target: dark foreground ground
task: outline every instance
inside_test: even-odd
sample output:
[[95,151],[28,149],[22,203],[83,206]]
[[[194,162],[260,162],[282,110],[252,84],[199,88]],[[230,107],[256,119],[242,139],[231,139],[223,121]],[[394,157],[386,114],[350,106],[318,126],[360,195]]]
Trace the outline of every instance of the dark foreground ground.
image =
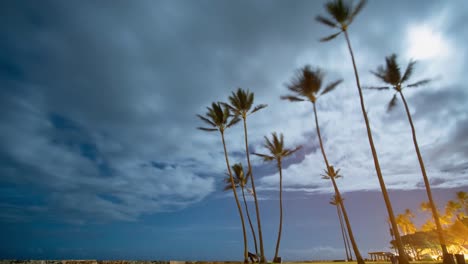
[[[237,261],[149,261],[117,260],[0,260],[0,264],[233,264],[244,263]],[[347,262],[325,261],[297,261],[293,262],[283,262],[283,264],[336,264],[340,263],[353,264],[358,264],[355,262]],[[443,264],[439,261],[414,261],[416,262],[411,262],[411,264]],[[365,263],[372,264],[390,264],[390,262],[379,262],[369,261]]]

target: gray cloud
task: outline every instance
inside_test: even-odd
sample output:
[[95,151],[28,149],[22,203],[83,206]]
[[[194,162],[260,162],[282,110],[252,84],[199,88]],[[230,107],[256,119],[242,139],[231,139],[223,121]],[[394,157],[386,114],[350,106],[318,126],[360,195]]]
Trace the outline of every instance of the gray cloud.
[[[0,19],[2,39],[0,82],[5,89],[0,90],[1,114],[2,154],[10,163],[0,168],[5,181],[21,184],[31,183],[52,192],[49,205],[58,210],[102,214],[102,218],[131,220],[142,214],[184,207],[211,194],[225,170],[218,134],[208,135],[194,129],[201,124],[194,118],[212,101],[223,100],[238,86],[254,90],[257,103],[269,103],[268,108],[252,116],[249,121],[251,145],[260,152],[264,151],[260,145],[264,136],[273,131],[284,132],[288,145],[304,144],[306,151],[291,161],[285,172],[285,184],[288,190],[330,192],[329,183],[320,179],[323,163],[317,150],[310,104],[292,104],[279,100],[279,96],[288,92],[284,87],[296,68],[306,63],[323,67],[328,72],[327,79],[344,78],[345,82],[337,91],[321,99],[318,108],[327,151],[333,164],[341,168],[345,177],[341,183],[345,191],[378,189],[373,169],[348,55],[342,38],[323,45],[316,40],[330,32],[313,21],[315,15],[323,12],[322,2],[309,1],[281,2],[227,2],[115,1],[67,3],[22,1],[2,4]],[[438,187],[467,185],[465,137],[466,117],[465,69],[466,54],[463,46],[467,39],[459,25],[466,15],[454,5],[467,5],[464,1],[449,3],[420,1],[370,3],[349,30],[364,84],[377,83],[368,72],[383,63],[384,56],[397,51],[404,66],[409,61],[408,30],[411,26],[426,25],[441,34],[451,51],[443,56],[422,60],[413,78],[441,75],[442,79],[427,87],[408,92],[408,99],[413,111],[419,138],[431,178],[444,180]],[[406,189],[419,188],[420,178],[406,119],[401,109],[385,114],[385,105],[392,94],[366,93],[366,100],[386,180],[390,188]],[[254,159],[262,190],[272,189],[278,178],[271,166]],[[236,153],[243,153],[241,130],[238,126],[227,133],[228,149]],[[49,117],[54,113],[78,125],[79,131],[65,131],[53,127]],[[87,143],[91,153],[83,154],[80,144],[72,146],[66,141]],[[76,207],[77,201],[86,201],[86,207]],[[459,177],[448,177],[455,167]],[[232,161],[243,161],[242,156],[234,156]],[[173,166],[151,166],[151,164],[173,164]]]

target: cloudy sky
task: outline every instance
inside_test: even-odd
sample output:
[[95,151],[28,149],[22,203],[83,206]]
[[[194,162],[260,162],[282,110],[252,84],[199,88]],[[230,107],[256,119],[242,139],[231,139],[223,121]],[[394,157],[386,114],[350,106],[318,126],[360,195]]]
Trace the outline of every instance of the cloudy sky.
[[[284,133],[287,146],[303,145],[303,149],[285,161],[284,177],[285,197],[285,217],[280,255],[286,260],[343,258],[344,252],[335,209],[327,203],[332,195],[331,183],[320,178],[324,165],[318,146],[310,103],[289,103],[279,99],[287,92],[285,86],[298,68],[308,64],[321,67],[327,72],[325,83],[341,78],[345,81],[333,92],[320,99],[317,105],[325,147],[331,163],[340,168],[344,177],[337,182],[344,194],[357,241],[365,258],[369,251],[388,250],[390,238],[386,221],[386,212],[373,165],[348,52],[342,36],[328,43],[319,43],[318,39],[333,32],[314,21],[314,16],[324,13],[323,1],[104,1],[1,1],[0,6],[0,231],[0,258],[45,258],[238,260],[242,253],[242,233],[232,194],[222,192],[222,179],[226,170],[219,135],[196,130],[202,123],[195,117],[214,101],[224,101],[235,88],[241,87],[255,92],[255,102],[270,105],[248,119],[251,150],[262,152],[263,136],[275,131]],[[439,208],[458,191],[468,189],[468,106],[467,51],[467,1],[421,1],[373,1],[368,3],[349,31],[363,85],[380,85],[369,71],[384,63],[384,57],[396,52],[403,69],[411,59],[419,60],[412,79],[433,78],[433,82],[423,87],[405,91],[418,134],[418,139]],[[402,102],[389,114],[385,108],[393,93],[365,91],[365,99],[384,176],[396,214],[408,207],[418,212],[418,224],[428,216],[416,210],[426,196]],[[256,157],[253,161],[257,183],[268,258],[273,257],[278,221],[278,175],[273,164],[266,164]],[[227,132],[227,146],[233,162],[245,162],[242,128],[237,126]]]

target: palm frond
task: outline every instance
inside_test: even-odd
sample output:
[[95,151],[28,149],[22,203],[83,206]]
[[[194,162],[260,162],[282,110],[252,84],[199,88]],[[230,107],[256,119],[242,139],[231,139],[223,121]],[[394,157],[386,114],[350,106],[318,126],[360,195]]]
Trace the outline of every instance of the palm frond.
[[[214,103],[213,101],[212,105],[212,109],[208,108],[210,114],[213,114],[215,118],[222,119],[223,119],[224,113],[222,106],[220,102]],[[226,106],[225,109],[228,109]],[[210,111],[211,110],[213,111]]]
[[[224,174],[227,176],[223,179],[223,182],[227,184],[232,185],[231,180],[231,178],[228,173]],[[234,182],[235,187],[238,187],[239,183],[239,179],[238,178],[233,176],[233,178],[232,178]]]
[[232,111],[233,115],[237,115],[238,113],[236,112],[238,112],[236,108],[229,104],[225,102],[221,102],[221,104],[225,107],[227,107],[230,111],[231,113]]
[[242,119],[237,116],[236,116],[234,117],[233,117],[226,127],[227,128],[229,128],[238,123],[238,122]]
[[397,100],[397,98],[396,94],[397,96],[396,92],[390,101],[387,107],[387,111],[389,112],[390,111],[396,106]]
[[264,136],[265,141],[264,143],[264,147],[268,149],[270,152],[274,152],[275,146],[270,140],[267,136]]
[[253,104],[254,100],[254,93],[251,93],[251,92],[247,90],[246,95],[247,93],[246,100],[247,98],[246,103],[246,110],[251,108]]
[[388,90],[391,88],[388,86],[374,87],[370,86],[366,86],[364,87],[363,88],[363,89],[372,90]]
[[218,129],[216,128],[211,128],[197,127],[197,129],[209,132],[218,131]]
[[327,85],[325,89],[322,91],[321,95],[325,94],[333,90],[342,82],[344,81],[341,79],[339,80],[338,80]]
[[267,107],[269,105],[265,104],[261,104],[254,107],[254,109],[249,113],[251,114],[256,112],[262,109]]
[[241,183],[245,180],[245,176],[243,167],[241,163],[237,163],[231,166],[231,167],[234,172],[235,177],[234,178],[236,183]]
[[280,99],[284,100],[288,100],[292,102],[305,101],[304,99],[294,96],[288,95],[286,96],[281,96]]
[[214,127],[216,127],[216,124],[208,119],[209,118],[204,117],[201,115],[197,114],[197,118],[198,117],[203,121],[208,124]]
[[401,80],[401,83],[403,83],[407,81],[411,76],[413,72],[414,66],[416,63],[416,61],[410,61]]
[[397,62],[397,55],[395,54],[391,54],[391,55],[386,57],[386,65],[385,74],[386,82],[392,84],[392,85],[396,85],[401,82],[401,73],[400,68]]
[[286,149],[284,152],[283,157],[289,156],[293,154],[302,148],[302,146],[297,146],[296,148],[292,149]]
[[322,42],[326,42],[331,40],[335,38],[340,34],[341,34],[341,30],[340,32],[338,32],[334,34],[328,36],[320,39],[319,41]]
[[350,7],[348,3],[344,3],[343,0],[333,0],[335,1],[330,1],[327,3],[325,5],[327,11],[336,21],[342,25],[346,23],[349,18],[350,11]]
[[432,79],[425,79],[421,80],[415,83],[407,85],[407,87],[415,87],[419,86],[424,85],[432,81]]
[[365,0],[361,0],[356,6],[351,14],[349,18],[349,20],[348,24],[351,24],[354,19],[360,12],[363,8],[365,5],[367,1]]
[[263,158],[264,161],[271,161],[275,159],[275,157],[263,154],[256,153],[252,153],[252,154],[260,157]]
[[315,20],[323,24],[333,28],[337,28],[338,26],[337,24],[329,19],[319,15],[317,16],[316,16]]
[[384,82],[386,82],[386,78],[385,71],[383,68],[384,67],[379,66],[377,69],[377,71],[370,71],[371,73]]

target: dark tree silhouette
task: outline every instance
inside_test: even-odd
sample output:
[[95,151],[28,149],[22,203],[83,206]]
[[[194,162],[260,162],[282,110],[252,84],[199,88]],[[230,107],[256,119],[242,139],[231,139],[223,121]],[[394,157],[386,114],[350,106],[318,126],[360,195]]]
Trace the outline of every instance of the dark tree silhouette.
[[329,203],[335,206],[337,210],[337,214],[339,219],[340,227],[342,234],[344,244],[345,248],[346,258],[348,261],[352,261],[352,257],[351,248],[349,244],[348,233],[347,235],[346,229],[343,223],[343,217],[341,212],[340,205],[344,199],[343,198],[339,199],[335,194]]
[[282,230],[283,211],[282,202],[282,159],[286,157],[291,155],[301,148],[301,145],[293,149],[289,149],[284,147],[284,138],[282,133],[278,138],[277,133],[273,132],[272,135],[272,140],[265,136],[265,141],[264,146],[269,152],[269,154],[264,154],[252,153],[262,158],[265,161],[269,162],[275,160],[277,163],[277,167],[279,172],[280,180],[279,202],[280,212],[280,216],[278,236],[275,250],[275,254],[273,262],[280,262],[278,256]]
[[343,201],[344,199],[342,198],[336,183],[336,179],[342,177],[339,173],[339,169],[335,171],[334,167],[329,165],[328,170],[323,171],[326,173],[322,175],[322,179],[327,179],[331,180],[332,183],[334,188],[337,199],[340,203],[340,205],[345,223],[348,231],[350,240],[351,240],[351,244],[355,253],[356,259],[358,263],[364,263],[364,261],[357,247],[357,244],[355,240],[351,226],[346,209],[344,206]]
[[388,112],[396,106],[397,100],[397,94],[399,94],[403,102],[411,129],[414,146],[416,152],[424,182],[430,206],[436,227],[437,233],[444,257],[444,263],[453,263],[453,259],[450,257],[445,257],[448,253],[445,239],[440,222],[440,218],[437,211],[437,207],[433,199],[430,183],[427,175],[424,163],[417,140],[415,129],[407,102],[402,91],[406,88],[414,88],[429,83],[431,79],[424,79],[407,85],[407,83],[411,77],[414,70],[415,61],[410,61],[403,75],[401,73],[400,68],[397,62],[397,54],[393,54],[386,57],[386,62],[384,66],[379,66],[376,71],[371,71],[375,76],[389,86],[373,87],[366,87],[367,89],[380,90],[380,91],[393,89],[395,92],[387,107]]
[[247,239],[244,220],[242,210],[238,197],[233,176],[230,165],[226,146],[224,133],[226,129],[231,127],[241,120],[237,117],[232,117],[228,107],[226,106],[223,107],[221,103],[212,103],[212,107],[207,107],[208,112],[204,115],[206,116],[196,115],[204,122],[211,127],[207,128],[203,127],[198,127],[198,129],[209,132],[219,131],[221,136],[224,151],[225,159],[236,204],[238,208],[239,214],[241,220],[243,233],[244,243],[244,263],[248,263],[248,250]]
[[[246,153],[248,168],[248,174],[250,178],[255,205],[258,230],[260,247],[260,263],[266,263],[266,257],[265,259],[264,249],[259,207],[256,191],[254,177],[251,164],[250,157],[248,142],[247,121],[247,117],[252,114],[266,107],[266,104],[261,104],[253,107],[254,97],[254,93],[239,88],[237,91],[232,93],[228,98],[229,102],[227,105],[230,109],[233,115],[243,120],[244,132],[244,137]],[[255,248],[257,248],[257,243],[255,240]]]
[[[316,102],[319,97],[335,89],[343,80],[337,80],[330,83],[322,90],[322,85],[324,76],[324,72],[318,68],[312,70],[308,65],[298,70],[296,75],[287,86],[288,89],[295,94],[283,96],[280,98],[294,102],[309,101],[313,104],[313,110],[315,118],[315,124],[321,150],[324,161],[327,168],[326,173],[330,167],[324,147],[320,131],[316,106]],[[348,228],[350,239],[352,243],[356,258],[359,263],[363,263],[364,262],[361,255],[354,237],[344,205],[341,201],[340,205]],[[342,202],[340,193],[334,177],[329,177],[333,185],[336,197],[337,196]]]
[[[247,185],[248,181],[249,175],[245,175],[243,167],[241,163],[236,163],[231,167],[233,172],[234,172],[234,178],[235,188],[240,187],[242,192],[243,199],[247,217],[248,219],[252,234],[254,242],[256,255],[258,256],[257,240],[254,228],[251,219],[245,195],[245,189]],[[227,190],[231,190],[232,186],[229,175],[226,176],[228,177],[224,180],[226,184],[224,188],[225,192]]]
[[358,73],[354,56],[347,30],[349,26],[365,5],[366,1],[362,0],[353,8],[349,2],[345,2],[342,0],[333,0],[327,2],[325,6],[327,12],[331,18],[327,18],[322,16],[317,16],[316,20],[321,23],[338,31],[331,35],[321,39],[322,42],[330,41],[342,33],[344,33],[345,38],[351,58],[355,76],[357,88],[359,93],[361,108],[363,116],[365,121],[369,143],[373,157],[376,173],[378,178],[382,193],[389,216],[390,221],[394,232],[395,239],[399,254],[399,264],[409,264],[408,259],[405,253],[404,248],[397,226],[392,206],[385,184],[382,174],[376,150],[374,144],[371,129],[366,110]]

